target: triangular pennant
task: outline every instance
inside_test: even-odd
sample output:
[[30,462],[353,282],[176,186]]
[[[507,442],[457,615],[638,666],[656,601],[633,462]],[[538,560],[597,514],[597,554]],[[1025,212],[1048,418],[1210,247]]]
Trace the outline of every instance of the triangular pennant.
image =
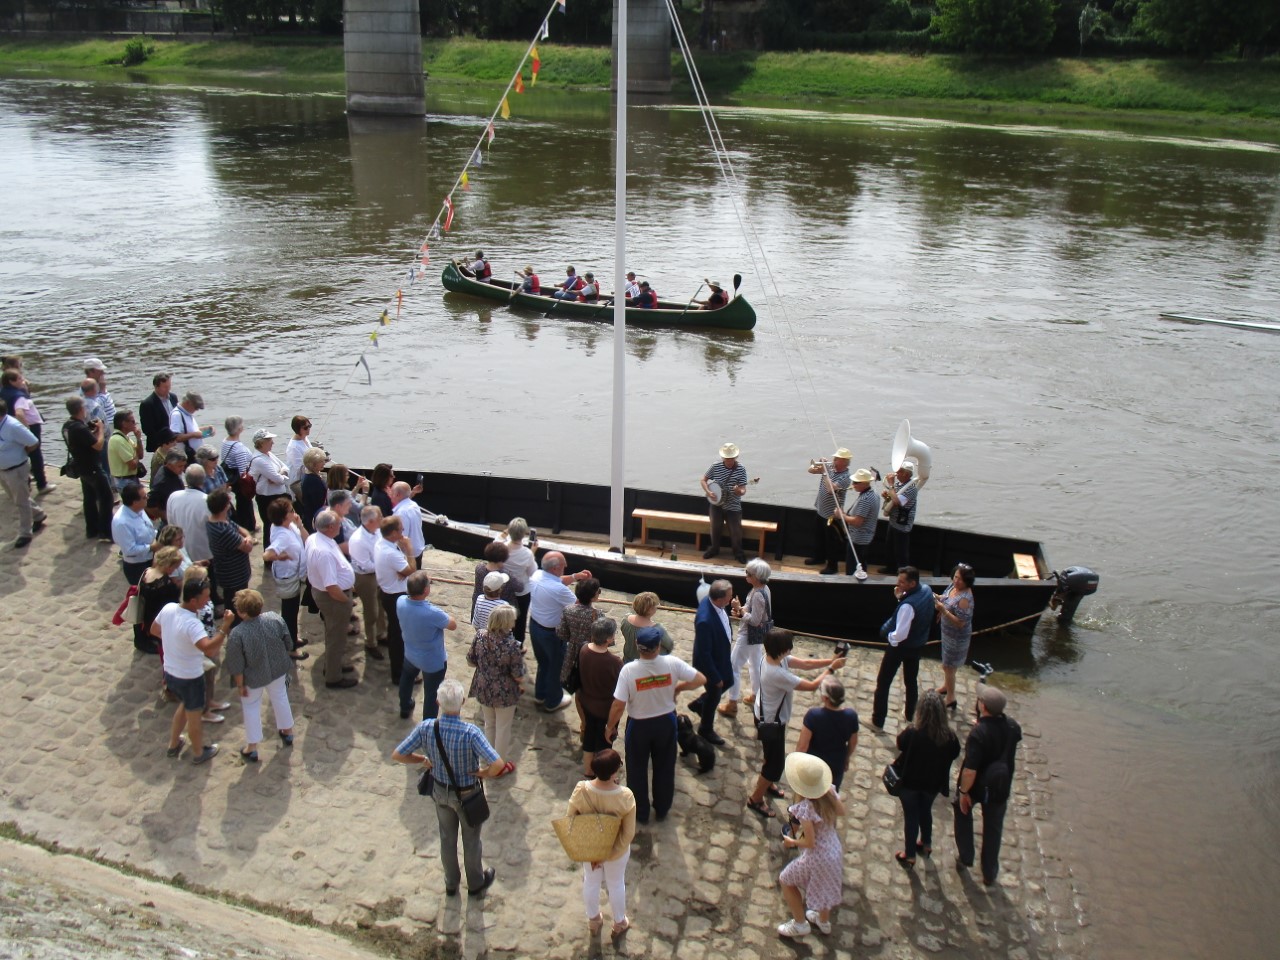
[[544,20],[542,24],[540,39],[545,40],[549,38],[549,20]]
[[532,67],[531,86],[536,84],[541,65],[541,61],[535,53],[532,62]]
[[493,124],[489,123],[486,130],[487,141],[488,145],[492,143],[495,137],[495,132]]
[[469,175],[465,171],[461,174],[460,181],[460,185],[464,191],[469,191],[470,185]]
[[566,0],[559,0],[559,11],[562,15],[566,13]]
[[444,206],[446,210],[446,217],[443,226],[443,231],[448,232],[451,228],[454,215],[454,208],[450,197],[446,196],[444,200]]
[[357,365],[362,365],[365,369],[368,380],[367,381],[367,385],[372,385],[372,378],[370,369],[364,354],[361,354],[357,361]]
[[398,289],[396,294],[397,308],[397,319],[400,317],[403,298],[403,293],[401,289]]
[[387,309],[384,308],[379,318],[379,322],[381,326],[387,326],[390,321],[389,313]]
[[509,105],[507,100],[505,97],[502,101],[500,109],[500,114],[503,119],[509,119],[511,114]]
[[376,348],[378,345],[378,332],[375,330],[370,333],[369,338]]
[[483,166],[483,156],[481,151],[477,148],[473,153],[471,158],[470,165],[476,166],[478,167]]
[[515,78],[514,89],[516,93],[522,94],[524,91],[524,85],[522,75],[518,73]]

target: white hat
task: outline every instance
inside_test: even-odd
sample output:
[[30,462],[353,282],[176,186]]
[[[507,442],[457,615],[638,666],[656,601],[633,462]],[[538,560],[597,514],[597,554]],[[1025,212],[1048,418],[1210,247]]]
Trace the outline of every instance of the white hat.
[[833,780],[831,770],[825,761],[813,754],[795,752],[787,756],[784,769],[787,781],[796,793],[809,799],[815,799],[825,795],[830,790]]
[[84,361],[83,368],[87,371],[92,370],[106,372],[105,366],[101,360],[95,357],[91,357]]
[[261,442],[270,439],[275,439],[277,435],[270,432],[264,428],[259,429],[253,434],[252,441],[255,446]]
[[720,457],[724,459],[735,459],[740,455],[740,451],[736,444],[731,442],[727,442],[720,447],[719,452]]
[[866,468],[860,468],[853,474],[852,483],[869,483],[876,477],[872,472]]
[[486,592],[495,592],[500,590],[507,584],[510,579],[508,575],[502,572],[494,571],[487,574],[483,581],[483,587]]
[[910,459],[906,459],[901,463],[897,469],[903,470],[903,469],[915,476],[917,466],[916,462]]
[[852,453],[849,449],[841,447],[837,450],[833,456],[833,459],[842,459],[848,461],[852,459]]

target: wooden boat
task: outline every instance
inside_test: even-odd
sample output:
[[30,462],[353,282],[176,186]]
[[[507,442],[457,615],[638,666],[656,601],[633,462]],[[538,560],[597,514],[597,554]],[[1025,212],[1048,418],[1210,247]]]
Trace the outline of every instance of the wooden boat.
[[1280,333],[1280,324],[1250,321],[1245,321],[1211,318],[1168,313],[1161,313],[1160,318],[1178,322],[1197,324],[1205,324],[1270,333]]
[[[424,494],[418,500],[428,509],[448,516],[446,523],[427,522],[426,540],[437,548],[479,558],[486,544],[501,536],[509,519],[522,515],[538,533],[537,553],[554,549],[566,554],[571,572],[587,568],[608,588],[629,593],[653,590],[667,603],[695,606],[700,583],[721,577],[732,581],[739,597],[749,591],[742,566],[734,563],[726,545],[721,562],[703,560],[691,534],[663,533],[662,541],[639,545],[640,523],[632,515],[637,508],[707,516],[703,497],[631,488],[625,488],[626,553],[608,551],[610,487],[560,481],[446,473],[423,473]],[[883,528],[861,556],[871,575],[863,582],[847,575],[823,576],[804,566],[802,558],[813,554],[813,508],[790,507],[744,500],[744,519],[776,523],[778,531],[765,537],[766,559],[774,570],[770,582],[778,626],[809,634],[862,640],[878,638],[881,625],[896,610],[895,577],[881,571],[887,555]],[[912,534],[912,557],[925,575],[921,579],[937,592],[945,589],[956,562],[964,561],[976,567],[974,630],[1031,631],[1059,586],[1040,542],[916,524]]]
[[[487,283],[465,275],[451,262],[442,272],[442,284],[448,291],[482,298],[546,314],[553,318],[559,317],[613,323],[613,300],[604,299],[591,303],[556,299],[550,296],[518,293],[518,282],[493,277]],[[688,328],[714,328],[747,331],[753,329],[757,318],[754,309],[742,295],[737,295],[723,308],[709,309],[696,305],[688,306],[687,302],[660,301],[656,309],[626,308],[627,324]]]

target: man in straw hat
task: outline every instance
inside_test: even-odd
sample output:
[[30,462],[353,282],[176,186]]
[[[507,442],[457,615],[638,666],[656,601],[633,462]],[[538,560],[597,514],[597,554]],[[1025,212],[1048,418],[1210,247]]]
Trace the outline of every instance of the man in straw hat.
[[872,481],[877,478],[874,472],[866,468],[860,468],[851,476],[852,486],[857,497],[851,510],[847,513],[839,506],[836,511],[847,526],[853,547],[857,552],[857,559],[846,545],[846,575],[854,575],[860,558],[865,557],[876,534],[879,509],[878,499],[872,488]]
[[[746,559],[742,544],[742,508],[741,497],[745,494],[748,478],[745,469],[738,461],[740,451],[736,444],[728,441],[719,448],[721,460],[709,467],[701,479],[701,487],[711,503],[709,510],[710,528],[709,546],[702,556],[706,559],[711,559],[719,555],[723,527],[727,522],[734,559],[739,563],[745,563]],[[712,497],[711,483],[716,484],[720,492],[719,501],[715,502]]]
[[833,519],[838,509],[843,508],[846,493],[850,484],[849,466],[852,455],[847,448],[839,448],[830,460],[811,461],[808,473],[821,475],[815,506],[816,513],[814,534],[815,546],[813,555],[805,560],[807,566],[823,565],[822,574],[837,574],[839,559],[845,554],[843,527]]
[[728,297],[723,291],[722,285],[717,281],[708,281],[707,284],[711,292],[707,299],[694,301],[707,309],[718,309],[727,305],[728,301]]
[[895,473],[885,476],[885,489],[881,492],[889,522],[889,571],[895,571],[909,564],[910,533],[915,521],[918,496],[918,485],[915,481],[917,465],[912,459],[906,459]]
[[986,886],[994,885],[997,879],[1004,818],[1011,790],[1016,748],[1022,737],[1020,726],[1005,715],[1007,699],[1003,691],[981,682],[977,688],[976,721],[967,738],[954,807],[954,826],[959,868],[971,868],[974,862],[973,807],[980,803],[983,807],[983,833],[981,859],[983,881]]

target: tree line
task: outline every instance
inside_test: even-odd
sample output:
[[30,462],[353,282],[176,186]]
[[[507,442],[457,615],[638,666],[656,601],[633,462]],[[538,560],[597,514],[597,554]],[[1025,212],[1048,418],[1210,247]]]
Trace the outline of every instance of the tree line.
[[[744,20],[735,5],[723,0],[676,0],[687,35],[706,46],[725,28],[747,37],[747,46],[776,50],[870,50],[961,51],[989,55],[1154,54],[1264,56],[1280,50],[1280,0],[932,0],[767,0],[761,10]],[[526,39],[534,33],[548,9],[548,0],[419,0],[423,35],[433,37],[470,36],[495,39]],[[219,28],[261,34],[299,32],[341,34],[343,0],[207,0]],[[605,45],[611,42],[613,0],[571,0],[552,31],[557,42]],[[20,12],[72,12],[146,8],[135,0],[0,0],[0,16],[13,23]]]

